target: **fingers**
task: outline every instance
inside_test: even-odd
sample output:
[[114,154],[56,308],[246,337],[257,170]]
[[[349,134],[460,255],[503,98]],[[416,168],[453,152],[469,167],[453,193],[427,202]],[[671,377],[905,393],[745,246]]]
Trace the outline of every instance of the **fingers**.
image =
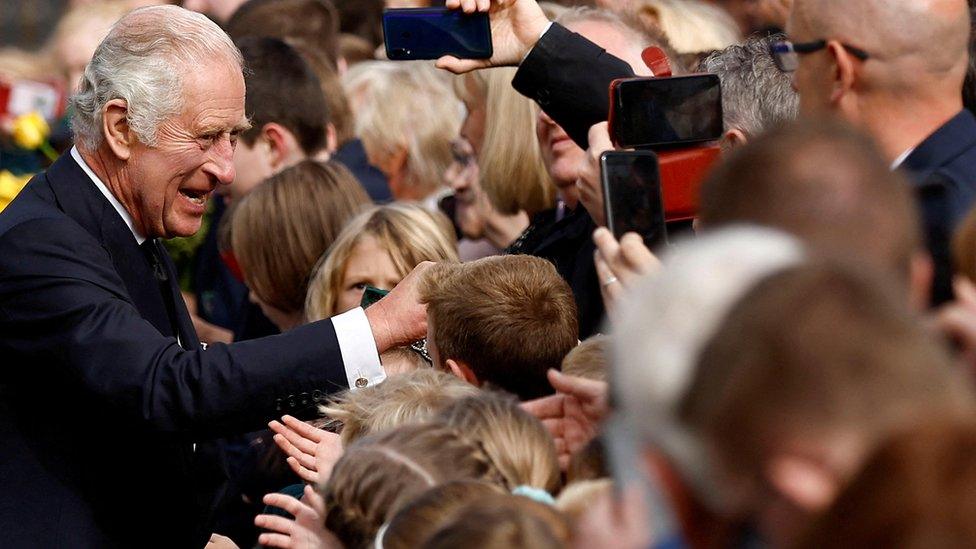
[[[291,536],[274,533],[263,533],[259,535],[258,542],[261,546],[283,548],[288,548],[292,547]],[[257,518],[267,515],[259,515],[255,520],[257,525]]]
[[468,59],[462,59],[452,56],[441,56],[435,63],[436,67],[459,75],[470,72],[474,70],[490,67],[490,63],[486,60]]
[[315,427],[290,415],[286,415],[281,418],[284,424],[303,436],[316,443],[322,440],[328,432]]
[[589,148],[598,160],[600,156],[604,152],[614,149],[612,142],[609,135],[609,131],[608,122],[604,121],[594,125],[588,130],[588,140]]
[[297,499],[290,495],[279,493],[271,493],[264,495],[262,502],[269,506],[279,507],[287,511],[297,517],[302,511],[305,506]]
[[[291,456],[297,459],[301,458],[306,454],[313,455],[295,446],[290,439],[283,435],[279,434],[275,434],[273,437],[274,442],[278,445],[287,456]],[[311,447],[311,452],[314,452],[314,444]]]
[[296,458],[289,456],[286,461],[290,467],[303,481],[314,484],[319,484],[320,476],[316,470],[303,466]]
[[563,414],[563,396],[558,394],[521,403],[522,408],[540,420],[544,420],[550,418],[560,418]]
[[600,286],[601,293],[605,307],[609,316],[615,319],[616,304],[617,304],[623,291],[623,285],[604,259],[600,251],[598,249],[594,254],[594,262]]
[[548,378],[552,386],[558,391],[565,394],[574,396],[583,402],[587,403],[592,402],[606,398],[607,390],[607,383],[564,374],[554,369],[548,370]]
[[311,486],[306,486],[304,490],[303,499],[304,503],[310,507],[321,517],[325,515],[325,509],[324,498]]
[[639,235],[635,233],[626,233],[621,239],[619,245],[619,256],[622,264],[642,276],[654,272],[662,265],[658,259],[644,243],[643,238]]

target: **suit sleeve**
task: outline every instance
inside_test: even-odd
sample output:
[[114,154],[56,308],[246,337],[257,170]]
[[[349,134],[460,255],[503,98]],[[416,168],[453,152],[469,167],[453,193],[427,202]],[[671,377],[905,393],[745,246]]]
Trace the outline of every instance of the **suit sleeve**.
[[537,43],[520,65],[513,81],[516,90],[537,102],[544,111],[565,130],[572,139],[583,148],[587,148],[589,128],[595,124],[607,120],[609,109],[609,87],[613,79],[635,77],[631,66],[580,35],[554,23]]
[[126,417],[144,422],[154,430],[197,437],[216,436],[256,429],[273,416],[310,407],[314,398],[347,386],[340,350],[331,321],[316,322],[273,337],[191,351],[183,350],[174,339],[161,335],[132,305],[105,249],[70,220],[43,219],[25,222],[0,235],[0,352],[23,357],[20,362],[51,370],[45,373],[69,384]]

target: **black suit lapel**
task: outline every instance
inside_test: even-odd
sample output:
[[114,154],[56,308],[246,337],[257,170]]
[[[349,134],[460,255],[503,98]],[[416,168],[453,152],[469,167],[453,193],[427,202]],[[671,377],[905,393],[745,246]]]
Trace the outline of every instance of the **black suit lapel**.
[[175,304],[176,322],[179,332],[180,340],[184,349],[191,350],[197,349],[200,345],[198,337],[193,326],[180,289],[178,283],[178,275],[174,264],[164,246],[160,246],[163,263],[168,275],[168,283],[169,289]]
[[176,337],[163,300],[149,263],[139,248],[134,236],[119,214],[72,157],[66,152],[45,173],[60,208],[98,239],[111,257],[116,272],[122,280],[130,300],[142,317],[153,325],[162,335]]

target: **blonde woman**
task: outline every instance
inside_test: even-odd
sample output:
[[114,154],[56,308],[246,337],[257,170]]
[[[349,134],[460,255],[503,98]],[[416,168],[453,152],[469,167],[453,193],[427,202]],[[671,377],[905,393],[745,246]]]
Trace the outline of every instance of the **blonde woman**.
[[340,163],[323,163],[306,160],[271,177],[242,199],[234,210],[230,227],[232,248],[251,294],[251,300],[259,304],[265,315],[283,331],[301,324],[309,275],[319,258],[333,243],[346,223],[371,203],[356,179]]
[[451,143],[457,134],[460,126],[462,114],[461,106],[451,89],[446,75],[436,72],[431,64],[422,62],[369,61],[354,65],[343,78],[343,84],[355,117],[355,133],[362,142],[370,163],[386,174],[393,197],[397,200],[424,200],[443,190],[442,175],[451,162]]
[[305,315],[308,322],[331,317],[359,306],[365,287],[370,286],[386,290],[391,289],[422,261],[458,261],[456,240],[450,221],[442,214],[429,211],[417,204],[395,203],[373,208],[359,215],[348,224],[316,267],[309,283],[305,304]]

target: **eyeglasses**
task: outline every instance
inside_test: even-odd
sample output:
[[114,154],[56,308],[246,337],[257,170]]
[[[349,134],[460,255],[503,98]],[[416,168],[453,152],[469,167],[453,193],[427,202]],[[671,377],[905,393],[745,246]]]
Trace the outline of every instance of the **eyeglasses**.
[[[827,40],[820,40],[802,43],[794,43],[788,40],[782,40],[771,44],[770,49],[773,59],[777,67],[783,72],[790,73],[797,70],[799,63],[799,55],[813,53],[821,50],[827,47]],[[840,45],[851,54],[862,61],[865,61],[871,57],[867,52],[862,49],[843,43]]]

